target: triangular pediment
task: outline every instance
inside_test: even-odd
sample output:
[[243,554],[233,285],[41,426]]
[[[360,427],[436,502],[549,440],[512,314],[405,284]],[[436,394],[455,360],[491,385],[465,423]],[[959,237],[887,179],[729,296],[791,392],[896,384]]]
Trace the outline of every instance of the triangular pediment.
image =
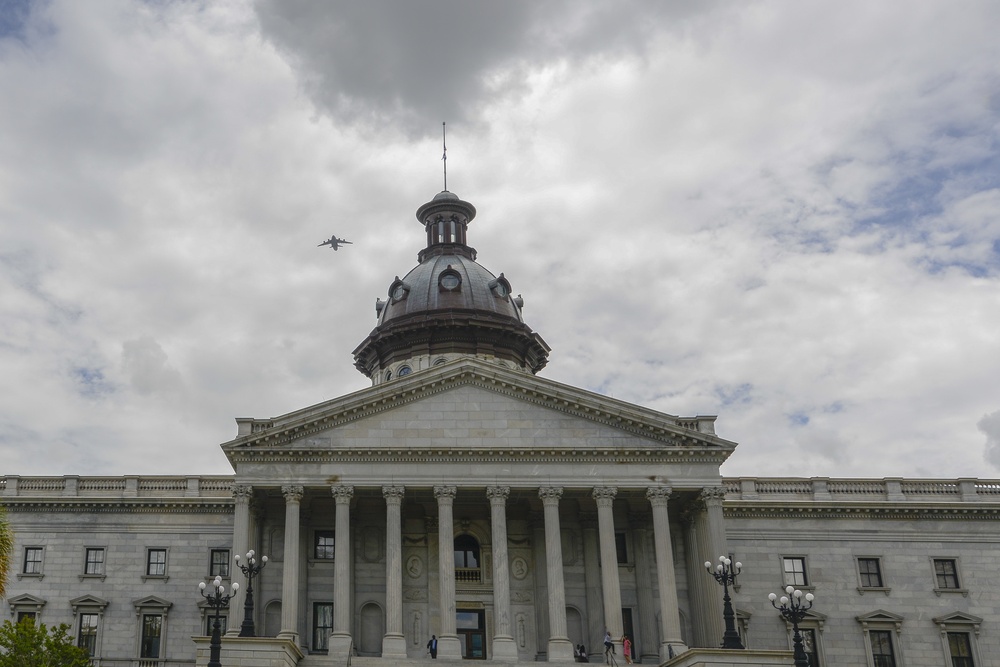
[[879,609],[875,611],[862,615],[856,617],[859,622],[864,623],[889,623],[897,625],[903,623],[904,617],[894,613]]
[[72,608],[75,612],[80,608],[84,607],[91,608],[98,608],[102,610],[109,604],[108,601],[89,594],[74,598],[69,601]]
[[46,600],[30,594],[22,594],[8,599],[8,603],[12,608],[17,607],[40,607],[46,604]]
[[956,611],[956,612],[933,618],[935,624],[943,626],[957,626],[961,625],[968,626],[977,626],[984,622],[982,618],[966,613]]
[[172,607],[173,603],[165,599],[152,595],[133,600],[132,603],[137,610],[142,609],[159,609],[164,611]]
[[465,358],[269,420],[238,420],[244,434],[222,446],[233,463],[266,453],[273,456],[294,453],[319,456],[362,449],[384,453],[398,449],[402,453],[419,451],[456,452],[571,451],[578,452],[673,451],[710,458],[720,465],[736,445],[714,435],[714,417],[681,418],[479,360]]

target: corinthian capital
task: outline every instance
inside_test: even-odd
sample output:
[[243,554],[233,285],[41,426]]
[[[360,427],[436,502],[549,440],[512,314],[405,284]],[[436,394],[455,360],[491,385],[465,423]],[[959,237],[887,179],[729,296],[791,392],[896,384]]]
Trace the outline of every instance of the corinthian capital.
[[592,495],[599,507],[611,507],[617,494],[617,487],[595,487],[593,490]]
[[666,506],[672,494],[672,488],[669,486],[661,486],[659,487],[648,487],[646,493],[646,497],[653,507]]
[[506,486],[494,486],[486,488],[486,494],[492,504],[504,504],[509,496],[510,488]]
[[299,485],[282,485],[281,491],[287,503],[298,502],[302,499],[304,492],[303,486]]
[[549,505],[558,504],[558,502],[561,498],[563,491],[562,487],[539,487],[539,497],[542,499],[543,505]]
[[354,490],[354,486],[342,485],[331,486],[331,493],[337,504],[345,503],[349,503],[353,496]]
[[253,494],[253,488],[251,485],[243,484],[233,484],[231,487],[231,492],[234,499],[238,501],[251,499]]
[[405,487],[401,486],[382,486],[382,493],[387,503],[396,504],[400,504],[405,494]]
[[706,506],[713,505],[721,505],[721,503],[725,498],[726,492],[724,487],[719,486],[717,487],[704,487],[701,492],[700,495],[701,500],[705,502]]
[[439,503],[444,502],[451,503],[457,495],[457,487],[453,486],[435,486],[433,490],[435,498],[438,499]]

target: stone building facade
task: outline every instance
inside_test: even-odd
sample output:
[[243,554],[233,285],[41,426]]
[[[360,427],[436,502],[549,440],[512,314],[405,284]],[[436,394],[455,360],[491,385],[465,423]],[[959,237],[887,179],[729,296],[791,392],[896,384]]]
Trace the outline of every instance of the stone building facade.
[[[747,647],[788,650],[791,631],[766,599],[787,584],[816,593],[817,603],[803,624],[814,665],[981,666],[1000,654],[1000,591],[989,568],[1000,537],[1000,482],[972,480],[723,479],[719,469],[737,445],[715,435],[715,417],[668,415],[539,377],[550,348],[522,320],[523,301],[507,280],[478,265],[466,236],[475,208],[445,191],[417,210],[428,240],[415,269],[390,283],[386,300],[376,303],[377,326],[355,351],[356,367],[373,381],[370,388],[271,419],[237,419],[237,436],[222,445],[235,474],[209,477],[0,477],[0,496],[16,532],[16,549],[6,605],[12,619],[33,615],[45,623],[68,623],[101,667],[170,667],[195,664],[195,637],[205,637],[210,616],[195,586],[215,575],[246,585],[232,558],[252,548],[271,559],[254,584],[256,633],[288,647],[300,665],[397,664],[426,658],[428,639],[437,637],[439,659],[572,662],[576,646],[586,645],[592,662],[604,661],[602,638],[610,632],[621,660],[623,635],[631,637],[638,663],[659,664],[694,647],[717,647],[724,632],[720,590],[702,563],[730,554],[743,565],[733,593],[739,630]],[[240,605],[229,610],[227,642],[238,632],[244,613]]]

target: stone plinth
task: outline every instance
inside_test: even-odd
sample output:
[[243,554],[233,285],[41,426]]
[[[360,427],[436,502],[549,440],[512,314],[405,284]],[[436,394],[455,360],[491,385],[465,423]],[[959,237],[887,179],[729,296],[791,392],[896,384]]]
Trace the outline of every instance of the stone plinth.
[[[294,667],[303,658],[303,654],[297,645],[289,639],[268,637],[235,637],[223,636],[220,661],[224,665],[239,665],[243,667]],[[196,647],[196,667],[207,667],[210,657],[210,637],[192,637]]]
[[794,665],[793,651],[766,651],[726,649],[707,649],[697,648],[688,650],[676,657],[661,663],[662,667],[786,667]]

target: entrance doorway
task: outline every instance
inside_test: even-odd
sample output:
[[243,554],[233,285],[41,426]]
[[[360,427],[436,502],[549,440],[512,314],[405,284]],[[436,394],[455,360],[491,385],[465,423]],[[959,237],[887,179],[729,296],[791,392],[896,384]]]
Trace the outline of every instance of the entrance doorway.
[[463,659],[486,659],[486,645],[485,612],[481,610],[460,610],[456,613],[456,624],[458,636],[461,647],[461,655]]

